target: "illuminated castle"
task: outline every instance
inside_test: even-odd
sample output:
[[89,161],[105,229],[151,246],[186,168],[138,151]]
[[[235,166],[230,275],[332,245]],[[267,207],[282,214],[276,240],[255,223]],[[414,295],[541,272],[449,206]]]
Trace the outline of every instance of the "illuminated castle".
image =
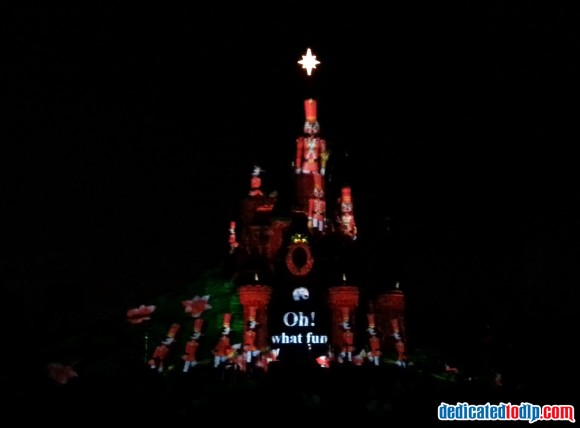
[[347,184],[329,185],[326,172],[330,158],[327,143],[321,136],[317,115],[317,100],[307,98],[304,102],[305,121],[302,135],[296,139],[296,155],[288,174],[293,190],[289,212],[280,214],[277,204],[282,195],[264,192],[262,185],[268,178],[259,165],[253,166],[248,193],[242,202],[240,215],[230,223],[230,249],[229,262],[244,314],[244,326],[251,325],[255,333],[254,344],[258,350],[279,349],[279,361],[315,361],[319,363],[379,364],[389,355],[400,365],[405,365],[405,296],[396,284],[379,284],[351,283],[358,269],[364,269],[356,219],[356,190]]

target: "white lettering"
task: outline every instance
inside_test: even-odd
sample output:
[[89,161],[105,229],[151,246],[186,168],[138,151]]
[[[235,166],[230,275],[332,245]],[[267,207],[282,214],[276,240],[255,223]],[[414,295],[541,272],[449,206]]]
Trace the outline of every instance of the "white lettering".
[[304,327],[315,326],[314,322],[315,314],[313,311],[311,314],[311,318],[310,318],[302,312],[294,313],[296,312],[288,312],[283,315],[283,322],[286,326],[291,327],[299,326],[300,327]]
[[270,338],[273,344],[304,344],[302,343],[311,344],[323,344],[328,343],[328,336],[324,335],[316,335],[311,332],[306,333],[305,338],[305,343],[304,341],[302,333],[295,335],[290,335],[282,331],[281,335],[274,335]]
[[295,326],[298,322],[298,316],[293,312],[288,312],[284,314],[283,319],[283,323],[287,326],[291,327]]

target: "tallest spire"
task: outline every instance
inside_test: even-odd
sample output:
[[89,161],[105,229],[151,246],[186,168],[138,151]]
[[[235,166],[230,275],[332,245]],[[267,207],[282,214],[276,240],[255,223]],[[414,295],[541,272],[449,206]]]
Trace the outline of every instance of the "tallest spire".
[[326,163],[328,156],[326,145],[326,141],[318,136],[320,128],[317,118],[317,104],[315,99],[308,99],[304,101],[304,106],[306,119],[304,125],[304,132],[306,135],[297,139],[296,174],[320,174],[324,175]]

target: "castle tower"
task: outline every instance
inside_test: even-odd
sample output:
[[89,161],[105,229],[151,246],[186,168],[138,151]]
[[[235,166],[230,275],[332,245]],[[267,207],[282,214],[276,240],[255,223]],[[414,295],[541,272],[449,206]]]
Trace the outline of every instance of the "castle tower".
[[405,301],[405,296],[403,292],[399,287],[399,283],[397,283],[396,288],[385,293],[378,295],[375,299],[376,317],[378,330],[381,332],[381,341],[383,345],[383,349],[389,351],[395,351],[402,346],[406,347],[407,342],[406,337],[405,312],[406,308]]
[[306,99],[304,103],[305,114],[304,135],[300,137],[296,140],[295,177],[295,197],[293,211],[307,215],[311,198],[321,199],[324,197],[316,195],[324,194],[325,186],[324,178],[326,170],[326,166],[329,154],[327,150],[326,141],[319,136],[320,127],[317,118],[317,102],[313,99]]
[[260,351],[268,347],[268,306],[270,302],[272,291],[271,287],[261,284],[247,284],[238,287],[238,291],[240,302],[243,307],[243,326],[248,325],[249,321],[255,321],[257,325],[255,345]]
[[345,276],[343,274],[343,285],[332,287],[328,290],[328,299],[332,312],[332,331],[331,335],[333,348],[337,349],[341,348],[342,344],[343,325],[347,321],[354,330],[355,326],[354,323],[355,317],[355,313],[359,303],[359,290],[357,286],[347,285]]

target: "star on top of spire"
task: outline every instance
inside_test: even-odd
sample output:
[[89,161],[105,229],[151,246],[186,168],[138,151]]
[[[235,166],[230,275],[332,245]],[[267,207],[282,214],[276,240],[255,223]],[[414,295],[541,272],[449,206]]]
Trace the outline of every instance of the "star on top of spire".
[[317,60],[315,55],[312,55],[311,49],[309,48],[308,47],[306,55],[302,55],[302,60],[298,61],[298,63],[302,65],[302,68],[307,70],[307,75],[311,75],[312,70],[315,69],[317,64],[320,64],[320,61]]

